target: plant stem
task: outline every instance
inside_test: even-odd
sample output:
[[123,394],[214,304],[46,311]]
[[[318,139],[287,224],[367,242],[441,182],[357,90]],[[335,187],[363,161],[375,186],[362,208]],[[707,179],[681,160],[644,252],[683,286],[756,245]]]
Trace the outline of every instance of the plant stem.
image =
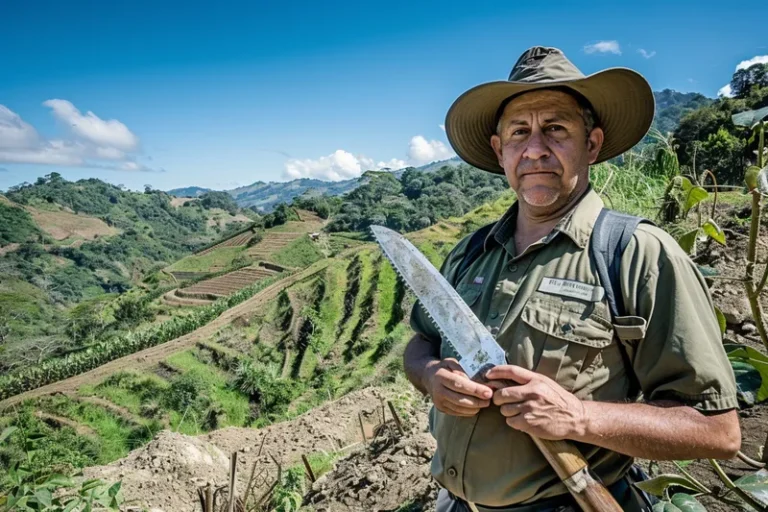
[[737,452],[737,457],[743,462],[752,467],[756,469],[761,469],[765,467],[766,463],[757,461],[747,456],[742,451]]
[[[752,210],[750,226],[749,241],[747,258],[745,287],[747,292],[747,297],[750,304],[752,315],[764,346],[768,349],[768,329],[766,328],[764,315],[761,304],[759,300],[759,294],[760,288],[755,288],[754,274],[754,270],[756,259],[756,248],[760,222],[761,208],[760,204],[761,196],[758,190],[752,190]],[[765,284],[761,279],[761,284]]]
[[712,494],[712,491],[699,481],[695,478],[680,465],[677,461],[673,461],[680,472],[699,488],[698,490],[704,494]]
[[734,492],[747,503],[758,511],[761,512],[768,512],[768,507],[755,499],[745,491],[738,487],[724,472],[716,460],[712,459],[708,459],[718,476],[728,488]]

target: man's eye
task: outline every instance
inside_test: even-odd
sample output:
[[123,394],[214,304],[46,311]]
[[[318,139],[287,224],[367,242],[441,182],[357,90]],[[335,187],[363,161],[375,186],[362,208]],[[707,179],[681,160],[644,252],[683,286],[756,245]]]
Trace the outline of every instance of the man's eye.
[[557,131],[561,131],[565,128],[559,125],[551,125],[546,128],[548,132],[549,131],[553,131],[551,132]]
[[514,130],[512,133],[513,136],[519,136],[527,134],[527,129],[516,129],[518,130]]

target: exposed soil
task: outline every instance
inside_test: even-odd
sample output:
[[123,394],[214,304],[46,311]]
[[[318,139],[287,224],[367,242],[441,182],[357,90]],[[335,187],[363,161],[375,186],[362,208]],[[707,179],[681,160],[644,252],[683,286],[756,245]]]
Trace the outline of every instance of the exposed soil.
[[53,212],[38,209],[31,207],[24,207],[31,215],[38,226],[57,240],[63,240],[75,236],[90,240],[94,239],[101,236],[111,236],[121,233],[115,228],[111,227],[101,220],[96,218],[61,211]]
[[[397,470],[386,480],[391,503],[396,501],[396,487],[407,500],[411,491],[425,490],[428,483],[428,472],[424,470],[434,446],[421,432],[413,442],[409,437],[398,442],[392,439],[393,425],[391,415],[387,415],[388,424],[382,429],[377,405],[392,396],[393,391],[379,388],[365,388],[351,393],[334,402],[327,403],[291,421],[276,424],[262,429],[226,428],[203,436],[193,437],[167,431],[159,432],[153,441],[122,459],[105,466],[86,468],[83,478],[100,478],[112,481],[122,479],[122,491],[128,505],[166,512],[199,512],[197,489],[210,483],[213,487],[225,486],[229,479],[229,456],[238,451],[238,489],[244,490],[255,463],[258,472],[265,470],[258,482],[256,495],[260,496],[274,480],[277,470],[276,460],[284,469],[301,462],[301,456],[319,452],[352,451],[353,455],[337,463],[337,469],[316,483],[317,488],[330,490],[318,500],[326,505],[334,500],[334,481],[347,478],[346,472],[357,472],[356,460],[367,460],[366,452],[373,454],[386,467],[397,466]],[[369,437],[377,430],[382,435],[372,444],[377,448],[364,451],[362,455],[354,453],[364,447],[359,427],[359,413],[363,419]],[[337,508],[333,510],[363,510],[351,508]],[[377,465],[376,460],[371,459],[367,465]],[[364,510],[385,510],[380,508],[365,508]]]

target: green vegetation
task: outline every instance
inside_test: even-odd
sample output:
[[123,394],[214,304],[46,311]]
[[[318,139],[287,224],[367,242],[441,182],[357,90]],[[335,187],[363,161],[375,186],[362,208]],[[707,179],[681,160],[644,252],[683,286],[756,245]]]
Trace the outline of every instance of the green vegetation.
[[272,255],[271,260],[286,266],[296,268],[302,268],[308,266],[324,257],[322,253],[314,243],[308,236],[302,236]]
[[15,207],[8,205],[5,201],[0,201],[0,248],[11,243],[22,243],[40,237],[41,233],[33,221],[29,213],[20,208]]
[[208,209],[219,208],[228,212],[232,215],[236,214],[239,208],[233,199],[231,195],[225,192],[214,191],[210,191],[203,194],[199,197],[199,202],[202,207]]
[[0,377],[0,400],[37,387],[88,371],[112,360],[167,341],[188,333],[206,324],[228,309],[251,297],[256,293],[284,275],[282,273],[258,282],[210,305],[200,308],[185,316],[173,318],[165,322],[119,336],[110,340],[97,342],[82,351],[70,353],[66,357],[47,360],[38,365]]
[[178,261],[166,269],[169,272],[179,271],[196,272],[208,272],[212,269],[225,269],[250,263],[244,252],[246,248],[244,245],[237,247],[221,247],[202,255],[191,255]]
[[473,208],[485,202],[492,201],[508,188],[505,178],[475,169],[466,165],[455,167],[445,167],[433,173],[424,173],[409,167],[398,180],[392,173],[368,171],[363,176],[367,182],[345,196],[339,212],[327,226],[327,231],[364,231],[372,224],[381,225],[403,232],[419,230],[436,223],[439,219],[463,215]]

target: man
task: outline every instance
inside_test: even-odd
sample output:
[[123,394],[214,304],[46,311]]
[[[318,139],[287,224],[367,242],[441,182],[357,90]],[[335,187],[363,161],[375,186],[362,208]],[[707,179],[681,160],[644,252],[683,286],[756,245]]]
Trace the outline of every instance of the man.
[[[450,107],[445,124],[449,143],[463,160],[486,171],[505,175],[518,198],[485,238],[485,250],[461,277],[456,275],[470,237],[458,242],[440,269],[506,352],[508,364],[490,370],[486,384],[469,380],[418,303],[412,308],[411,325],[416,332],[403,355],[409,381],[434,401],[429,428],[438,442],[431,473],[441,485],[437,512],[473,510],[514,511],[579,510],[529,436],[571,440],[587,459],[591,468],[626,510],[643,510],[640,494],[626,483],[634,457],[656,460],[733,457],[741,445],[734,377],[723,348],[711,298],[701,275],[673,238],[650,224],[640,224],[621,259],[621,293],[628,315],[613,319],[604,296],[571,292],[563,283],[577,282],[587,292],[601,286],[589,256],[589,237],[603,203],[589,183],[589,166],[621,154],[637,143],[646,133],[653,118],[654,100],[649,85],[639,74],[627,69],[611,69],[586,77],[556,48],[533,47],[520,56],[507,81],[485,83],[466,92]],[[643,400],[631,391],[633,381],[638,383]]]

